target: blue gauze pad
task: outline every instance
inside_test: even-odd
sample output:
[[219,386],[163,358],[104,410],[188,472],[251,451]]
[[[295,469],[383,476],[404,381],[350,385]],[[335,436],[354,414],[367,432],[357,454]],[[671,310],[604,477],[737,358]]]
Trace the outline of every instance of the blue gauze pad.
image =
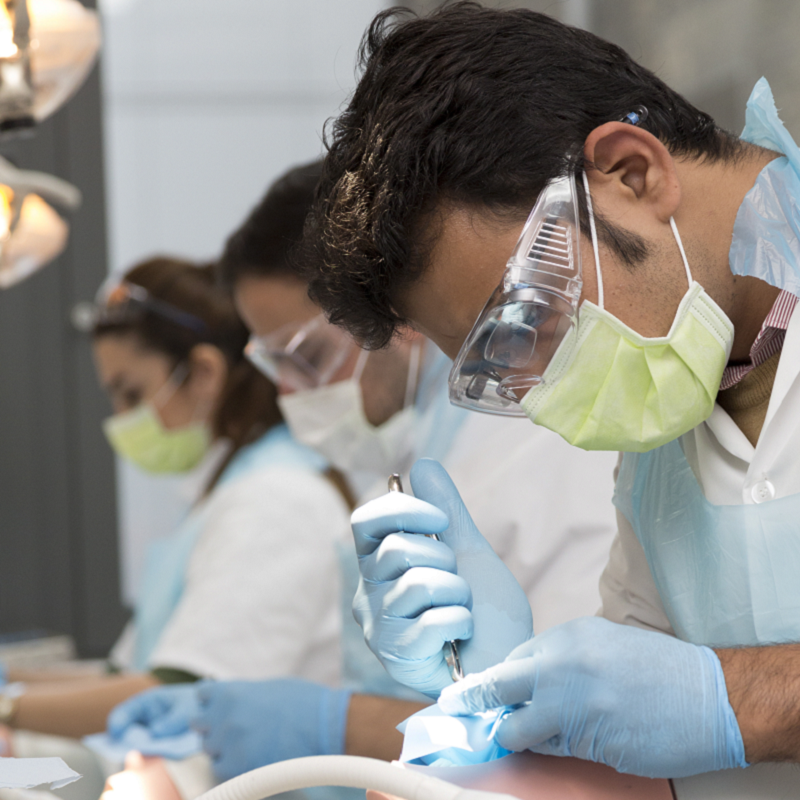
[[134,724],[129,727],[119,739],[113,738],[106,733],[94,734],[83,738],[83,743],[92,750],[110,762],[123,762],[128,752],[135,750],[146,756],[159,756],[174,760],[181,760],[202,752],[201,736],[195,730],[176,736],[155,738],[145,726]]
[[498,759],[510,753],[495,742],[493,737],[497,724],[507,709],[500,709],[463,716],[451,716],[444,713],[436,704],[418,712],[396,727],[405,736],[400,761],[419,765],[460,766],[484,763]]

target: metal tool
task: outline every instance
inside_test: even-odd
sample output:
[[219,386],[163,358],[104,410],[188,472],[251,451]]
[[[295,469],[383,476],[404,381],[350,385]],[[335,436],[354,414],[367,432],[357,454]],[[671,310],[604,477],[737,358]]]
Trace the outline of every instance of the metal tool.
[[[449,641],[443,646],[445,659],[450,671],[453,681],[457,681],[464,678],[464,673],[458,648],[456,641]],[[394,472],[388,479],[388,488],[390,492],[395,492],[404,493],[401,476]],[[424,535],[437,541],[440,541],[439,536],[435,534],[424,534]]]

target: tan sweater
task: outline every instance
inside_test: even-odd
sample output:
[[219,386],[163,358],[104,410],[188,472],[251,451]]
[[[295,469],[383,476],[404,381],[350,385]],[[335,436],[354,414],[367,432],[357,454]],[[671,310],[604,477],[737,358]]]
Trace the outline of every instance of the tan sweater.
[[780,351],[763,363],[753,369],[738,383],[729,389],[719,392],[717,402],[726,411],[752,444],[756,446],[765,419],[780,357]]

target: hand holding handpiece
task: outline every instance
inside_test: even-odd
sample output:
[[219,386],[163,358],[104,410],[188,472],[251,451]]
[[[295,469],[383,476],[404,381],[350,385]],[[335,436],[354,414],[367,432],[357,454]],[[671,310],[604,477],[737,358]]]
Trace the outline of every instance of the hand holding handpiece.
[[[516,646],[533,635],[530,606],[523,590],[477,529],[449,476],[438,462],[422,458],[411,470],[411,481],[416,497],[393,491],[355,510],[352,522],[361,575],[353,607],[354,615],[362,628],[368,645],[395,680],[434,697],[453,680],[442,649],[448,642],[458,641],[457,647],[464,673],[479,671],[499,662]],[[435,533],[440,540],[426,538]]]

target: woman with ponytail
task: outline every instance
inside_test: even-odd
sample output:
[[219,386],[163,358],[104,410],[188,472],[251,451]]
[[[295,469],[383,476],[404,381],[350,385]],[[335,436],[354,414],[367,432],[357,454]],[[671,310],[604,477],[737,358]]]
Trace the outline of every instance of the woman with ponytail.
[[212,477],[188,517],[174,534],[152,545],[133,618],[109,659],[118,674],[77,681],[38,683],[17,699],[10,725],[40,732],[73,737],[105,729],[107,712],[124,698],[155,684],[199,679],[263,679],[288,675],[333,685],[339,677],[339,620],[336,541],[348,531],[349,509],[341,491],[330,478],[324,458],[291,438],[278,410],[275,387],[243,356],[247,333],[228,294],[216,284],[213,268],[173,259],[156,258],[136,266],[102,295],[92,333],[96,367],[116,413],[103,424],[108,440],[119,455],[151,473],[187,472],[203,463]]

